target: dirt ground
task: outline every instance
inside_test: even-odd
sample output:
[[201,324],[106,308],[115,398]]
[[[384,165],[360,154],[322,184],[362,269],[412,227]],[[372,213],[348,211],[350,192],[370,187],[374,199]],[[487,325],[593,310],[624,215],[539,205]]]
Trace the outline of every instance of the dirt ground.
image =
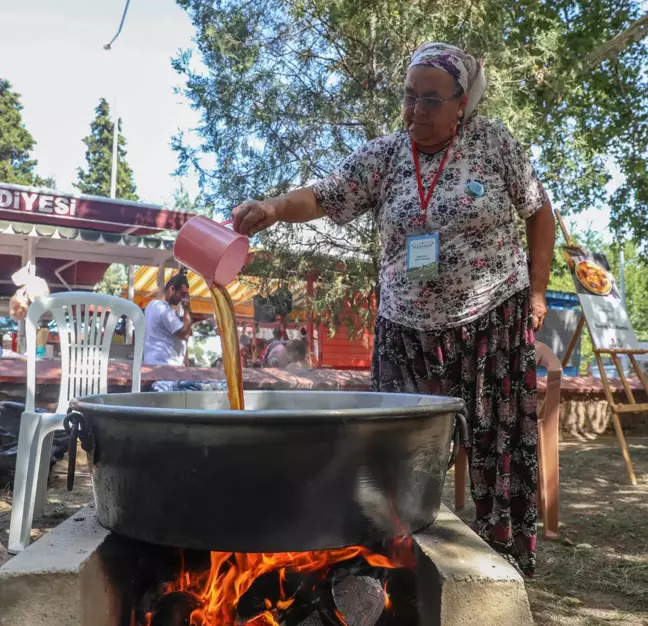
[[621,454],[615,438],[586,443],[563,444],[561,451],[561,542],[539,541],[539,575],[528,587],[532,608],[537,624],[573,626],[648,625],[648,438],[636,438],[628,442],[639,484],[634,487],[629,484]]
[[[630,485],[620,451],[615,438],[601,437],[592,442],[562,442],[560,457],[560,538],[555,541],[543,540],[540,526],[538,545],[538,571],[535,579],[526,583],[535,623],[540,626],[648,626],[648,438],[632,438],[628,442],[639,484],[635,487]],[[449,477],[444,499],[451,509],[454,501],[452,476]],[[460,516],[469,522],[473,512],[468,505]]]
[[[621,455],[614,438],[600,438],[593,442],[566,442],[561,445],[561,533],[559,540],[550,542],[540,538],[538,549],[539,570],[536,578],[526,583],[536,624],[543,626],[648,626],[648,438],[631,438],[629,444],[639,482],[635,488],[629,485]],[[88,472],[79,465],[74,492],[68,493],[65,488],[65,462],[55,468],[48,496],[45,519],[36,522],[32,537],[37,538],[72,514],[92,499]],[[11,493],[6,491],[0,494],[0,543],[6,546],[11,502]],[[450,474],[445,495],[446,504],[453,508],[453,482]],[[472,513],[468,506],[461,516],[468,520]]]
[[[92,491],[90,477],[85,461],[85,453],[78,453],[74,487],[73,492],[68,492],[66,487],[67,475],[67,458],[56,465],[53,469],[47,494],[48,498],[45,509],[45,515],[43,519],[35,520],[32,528],[31,537],[34,542],[50,529],[56,526],[92,501]],[[11,492],[7,487],[3,490],[0,486],[0,545],[6,547],[8,543],[8,538],[11,508]],[[9,557],[4,550],[0,547],[0,564]]]

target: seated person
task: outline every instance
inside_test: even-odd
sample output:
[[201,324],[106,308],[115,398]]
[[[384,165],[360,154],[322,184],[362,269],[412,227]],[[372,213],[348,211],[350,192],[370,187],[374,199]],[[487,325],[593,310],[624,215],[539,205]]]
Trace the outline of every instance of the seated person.
[[307,351],[307,344],[302,340],[290,340],[288,341],[276,341],[271,343],[267,349],[264,360],[264,367],[271,367],[284,369],[290,367],[290,369],[296,369],[307,366],[302,364],[306,363]]

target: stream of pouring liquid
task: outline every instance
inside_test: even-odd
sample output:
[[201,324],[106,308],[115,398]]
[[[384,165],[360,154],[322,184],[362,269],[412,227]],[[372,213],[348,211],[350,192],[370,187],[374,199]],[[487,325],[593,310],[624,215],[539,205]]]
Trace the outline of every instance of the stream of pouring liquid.
[[243,382],[242,367],[240,353],[239,340],[233,303],[226,288],[220,285],[212,284],[210,291],[213,303],[214,311],[222,345],[222,357],[228,389],[231,410],[244,410]]

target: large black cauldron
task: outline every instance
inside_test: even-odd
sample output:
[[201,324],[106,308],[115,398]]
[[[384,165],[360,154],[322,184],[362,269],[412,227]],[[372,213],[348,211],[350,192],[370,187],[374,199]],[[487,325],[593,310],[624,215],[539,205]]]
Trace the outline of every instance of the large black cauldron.
[[302,551],[371,543],[405,532],[414,532],[434,522],[438,512],[444,479],[465,428],[462,400],[424,395],[341,392],[259,391],[245,393],[246,412],[230,411],[226,392],[148,393],[98,395],[73,401],[65,424],[72,435],[71,454],[75,455],[77,434],[89,457],[99,523],[118,533],[148,542],[179,547],[225,551],[264,552]]

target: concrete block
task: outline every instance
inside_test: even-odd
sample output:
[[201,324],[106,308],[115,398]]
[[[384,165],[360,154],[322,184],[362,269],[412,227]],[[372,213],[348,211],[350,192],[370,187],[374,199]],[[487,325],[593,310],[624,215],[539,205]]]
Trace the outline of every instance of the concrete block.
[[[40,539],[0,568],[0,626],[121,626],[131,623],[131,613],[150,584],[160,580],[168,580],[169,549],[140,543],[110,533],[97,523],[93,507],[87,507]],[[421,626],[499,626],[506,624],[529,626],[533,624],[523,581],[519,574],[444,506],[435,525],[414,536],[417,553],[417,580]]]
[[501,557],[444,505],[434,525],[414,536],[417,552],[417,578],[421,626],[500,626],[504,624],[519,626],[533,626],[533,620],[523,580],[517,570]]
[[[87,507],[38,540],[26,550],[15,556],[0,569],[0,626],[82,626],[112,624],[101,617],[114,613],[109,585],[104,574],[98,550],[111,534],[97,523],[93,507]],[[84,606],[92,606],[94,616],[92,621],[85,621],[83,616]]]

